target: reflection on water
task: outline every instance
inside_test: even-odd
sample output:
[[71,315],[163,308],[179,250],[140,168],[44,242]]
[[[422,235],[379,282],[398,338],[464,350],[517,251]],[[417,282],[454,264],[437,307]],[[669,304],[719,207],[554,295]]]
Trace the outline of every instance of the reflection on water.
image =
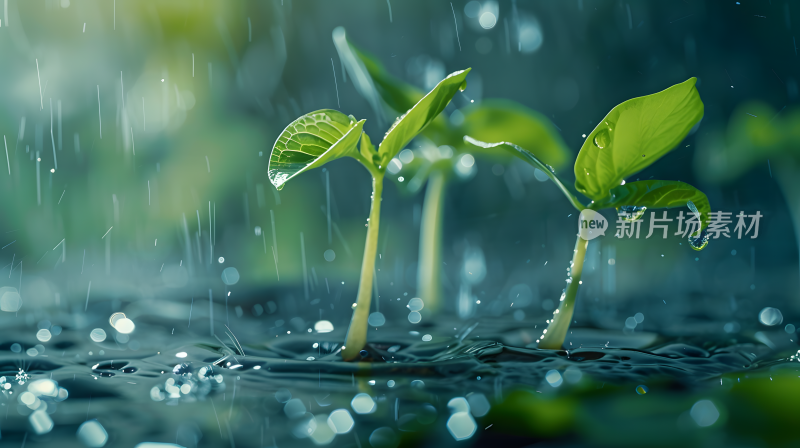
[[[153,322],[141,317],[130,335],[141,345],[137,348],[110,338],[99,338],[97,330],[66,328],[42,346],[28,329],[19,331],[20,337],[0,343],[0,374],[8,422],[3,425],[2,440],[44,444],[66,441],[76,446],[133,446],[140,443],[176,443],[180,446],[390,446],[408,445],[423,433],[445,442],[489,443],[500,439],[515,415],[537,415],[529,406],[543,405],[546,410],[569,405],[571,415],[584,404],[570,400],[603,392],[609,402],[647,395],[654,407],[671,390],[683,390],[684,400],[662,426],[681,420],[697,427],[715,427],[727,411],[712,394],[731,393],[733,387],[792,370],[797,358],[783,356],[797,351],[794,343],[784,331],[768,334],[760,332],[757,339],[703,338],[702,345],[691,339],[673,340],[642,332],[612,333],[575,329],[566,343],[570,350],[539,350],[531,343],[528,329],[487,322],[460,327],[444,319],[426,328],[426,336],[385,326],[362,353],[360,362],[346,363],[339,360],[341,330],[320,325],[318,331],[277,337],[264,342],[256,335],[227,331],[214,340],[185,333],[163,338],[147,332]],[[551,434],[554,438],[571,433],[574,428]],[[767,338],[774,348],[756,340]],[[520,432],[533,440],[540,435]],[[531,392],[521,398],[520,390]]]

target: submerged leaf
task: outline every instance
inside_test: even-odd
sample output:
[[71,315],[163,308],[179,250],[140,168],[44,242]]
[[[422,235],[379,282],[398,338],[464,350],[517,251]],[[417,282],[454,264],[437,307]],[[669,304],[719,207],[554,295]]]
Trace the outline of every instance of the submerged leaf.
[[464,121],[459,128],[460,133],[485,142],[510,141],[522,147],[534,150],[538,159],[557,168],[563,166],[571,157],[570,153],[556,128],[546,116],[510,100],[496,99],[487,99],[476,105],[463,109]]
[[609,190],[620,184],[623,179],[647,167],[680,143],[703,115],[704,107],[695,86],[696,78],[691,79],[654,94],[625,101],[611,110],[586,139],[575,162],[576,189],[595,201],[601,200],[609,195]]
[[386,134],[378,149],[382,163],[387,163],[412,139],[442,112],[452,98],[463,86],[466,77],[471,69],[467,69],[450,74],[441,81],[424,97],[402,116],[398,118]]
[[688,202],[692,202],[697,211],[701,216],[702,228],[707,227],[709,220],[710,206],[707,196],[696,188],[686,183],[678,181],[654,180],[629,182],[611,189],[611,194],[608,198],[590,205],[591,209],[598,210],[605,208],[638,207],[646,207],[646,209],[687,207]]
[[327,109],[309,113],[298,118],[287,126],[274,144],[270,157],[268,172],[270,181],[277,189],[281,189],[286,182],[303,171],[321,166],[329,161],[346,156],[359,157],[356,147],[362,132],[364,120],[357,122],[338,111]]
[[494,148],[499,148],[518,157],[546,174],[556,185],[578,211],[582,211],[585,207],[577,198],[561,181],[556,175],[552,167],[542,162],[531,152],[526,149],[512,143],[504,142],[488,143],[477,140],[469,136],[464,136],[464,141],[471,144],[485,149]]

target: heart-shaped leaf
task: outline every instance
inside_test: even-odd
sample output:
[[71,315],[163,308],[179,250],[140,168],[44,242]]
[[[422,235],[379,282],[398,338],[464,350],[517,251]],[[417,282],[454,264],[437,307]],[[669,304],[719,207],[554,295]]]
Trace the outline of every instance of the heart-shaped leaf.
[[574,168],[576,179],[575,186],[577,190],[596,201],[604,199],[612,188],[619,185],[623,179],[647,167],[680,143],[703,115],[704,106],[695,87],[696,78],[691,79],[654,94],[625,101],[611,110],[586,139],[578,155]]
[[571,155],[558,131],[547,117],[541,114],[510,100],[494,99],[487,99],[476,105],[463,109],[464,120],[459,129],[462,135],[468,135],[474,139],[485,142],[509,141],[523,148],[528,148],[535,151],[536,157],[543,162],[557,168],[562,166],[571,159]]
[[356,146],[362,133],[364,120],[357,121],[335,110],[326,109],[309,113],[298,118],[287,126],[274,144],[270,157],[268,173],[271,182],[279,191],[287,181],[304,171],[321,166],[329,161],[348,156],[362,160]]
[[629,182],[613,188],[609,197],[601,201],[591,204],[590,208],[597,210],[605,208],[619,208],[624,206],[645,207],[649,209],[654,208],[664,208],[683,207],[687,206],[688,202],[692,202],[701,216],[702,228],[707,227],[709,220],[710,206],[707,196],[696,188],[686,183],[678,181],[652,180]]
[[426,95],[402,116],[398,118],[387,132],[379,146],[378,151],[381,161],[384,166],[412,139],[442,112],[456,93],[465,88],[467,75],[471,69],[454,72],[441,81]]
[[534,154],[526,149],[512,143],[504,142],[488,143],[477,140],[469,136],[464,136],[464,141],[468,143],[485,149],[494,148],[498,148],[516,156],[538,169],[550,178],[578,211],[582,211],[585,207],[557,176],[553,168],[539,160]]

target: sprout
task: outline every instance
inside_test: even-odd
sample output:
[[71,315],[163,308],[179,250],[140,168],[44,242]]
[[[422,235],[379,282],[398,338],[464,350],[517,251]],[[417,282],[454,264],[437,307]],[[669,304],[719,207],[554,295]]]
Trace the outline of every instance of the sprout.
[[[710,205],[705,194],[688,184],[676,181],[650,180],[624,183],[624,179],[645,168],[679,144],[703,116],[704,106],[695,87],[696,78],[692,78],[658,93],[625,101],[613,109],[586,138],[574,166],[576,179],[575,189],[591,201],[586,207],[577,197],[556,175],[554,171],[531,152],[513,143],[486,143],[468,136],[463,137],[466,142],[485,149],[500,148],[519,157],[547,175],[579,212],[579,230],[565,290],[551,319],[538,340],[540,349],[558,349],[562,347],[571,322],[589,240],[604,233],[608,223],[597,211],[608,208],[614,208],[626,215],[630,213],[637,214],[647,209],[666,208],[688,205],[697,219],[697,230],[689,237],[706,241],[704,230],[709,224]],[[689,244],[698,251],[706,245]],[[638,126],[637,123],[647,123],[647,127]]]
[[[487,153],[465,143],[462,137],[468,134],[475,138],[490,141],[500,138],[509,139],[534,150],[545,162],[559,167],[568,161],[568,150],[556,129],[547,117],[510,100],[489,99],[476,104],[470,104],[451,113],[449,121],[445,116],[438,117],[422,132],[418,149],[404,149],[389,162],[388,171],[402,193],[415,195],[425,187],[420,226],[419,253],[417,267],[417,293],[426,303],[426,313],[436,312],[442,306],[442,232],[446,187],[453,180],[469,180],[476,174],[475,155],[497,159],[497,152]],[[338,26],[331,35],[343,64],[354,81],[355,88],[368,102],[379,120],[409,109],[423,96],[423,92],[391,75],[375,57],[365,53],[348,41],[344,28]],[[484,14],[486,21],[497,14],[487,10]],[[509,155],[499,154],[508,160]]]
[[342,357],[346,360],[356,359],[366,343],[366,338],[377,249],[383,179],[391,160],[423,129],[434,120],[450,101],[457,91],[464,90],[469,69],[452,73],[393,123],[376,150],[367,134],[362,131],[365,120],[359,120],[335,110],[321,110],[303,115],[287,126],[278,138],[271,152],[268,171],[270,180],[277,189],[283,188],[286,182],[307,170],[319,167],[330,161],[347,156],[352,157],[362,163],[372,176],[373,193],[359,286],[351,322],[342,351]]

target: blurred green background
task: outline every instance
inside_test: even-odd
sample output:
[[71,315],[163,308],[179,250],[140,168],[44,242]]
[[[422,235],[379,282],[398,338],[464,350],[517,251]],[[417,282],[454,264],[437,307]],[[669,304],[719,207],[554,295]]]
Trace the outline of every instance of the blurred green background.
[[[684,180],[707,192],[713,210],[764,214],[758,239],[714,239],[703,252],[693,252],[682,238],[621,240],[608,235],[591,243],[576,315],[577,325],[619,329],[633,312],[645,313],[643,328],[670,334],[722,332],[725,322],[733,332],[758,326],[757,312],[766,305],[781,308],[788,323],[797,312],[798,263],[796,163],[798,58],[793,19],[800,20],[798,4],[781,1],[454,1],[176,1],[4,0],[0,36],[0,130],[7,144],[8,170],[0,169],[1,286],[21,287],[24,312],[40,316],[55,310],[82,310],[91,283],[91,301],[165,303],[233,292],[229,300],[250,314],[259,303],[269,311],[265,331],[274,332],[297,313],[327,318],[338,327],[346,324],[359,272],[370,193],[369,175],[354,160],[342,160],[303,175],[279,193],[267,181],[268,153],[281,130],[299,114],[330,107],[367,120],[365,129],[377,141],[387,125],[356,90],[344,70],[330,34],[337,25],[346,27],[350,41],[377,57],[393,75],[425,91],[450,72],[472,66],[468,88],[445,110],[446,119],[457,121],[461,109],[489,98],[510,99],[548,116],[575,157],[584,137],[613,106],[629,98],[654,93],[695,75],[706,113],[698,131],[660,161],[635,177]],[[476,176],[449,185],[444,209],[444,308],[455,313],[464,263],[476,263],[486,273],[471,289],[480,304],[458,315],[508,316],[523,322],[542,323],[558,299],[571,255],[575,216],[551,182],[541,182],[522,161],[478,159]],[[388,183],[384,195],[376,305],[390,318],[405,322],[407,299],[414,295],[422,193],[409,197]],[[326,176],[330,179],[333,238],[327,241]],[[234,285],[225,285],[220,273],[234,266],[242,278]],[[735,170],[719,159],[741,151]],[[557,171],[572,182],[571,160]],[[509,307],[521,290],[526,300]],[[330,248],[336,253],[332,262],[322,256]]]

